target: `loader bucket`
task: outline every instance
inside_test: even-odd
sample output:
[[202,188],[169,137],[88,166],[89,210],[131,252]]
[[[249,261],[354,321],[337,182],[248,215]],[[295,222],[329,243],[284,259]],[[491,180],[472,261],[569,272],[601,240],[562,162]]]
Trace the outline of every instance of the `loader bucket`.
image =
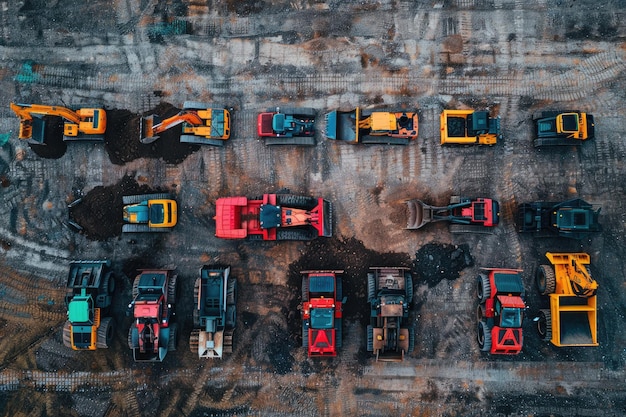
[[431,221],[429,217],[426,212],[427,206],[420,200],[415,199],[406,201],[407,205],[407,229],[418,229],[422,227]]
[[144,144],[148,144],[152,143],[160,137],[158,135],[154,135],[153,129],[154,125],[160,122],[157,115],[149,115],[151,116],[142,117],[140,121],[140,142]]

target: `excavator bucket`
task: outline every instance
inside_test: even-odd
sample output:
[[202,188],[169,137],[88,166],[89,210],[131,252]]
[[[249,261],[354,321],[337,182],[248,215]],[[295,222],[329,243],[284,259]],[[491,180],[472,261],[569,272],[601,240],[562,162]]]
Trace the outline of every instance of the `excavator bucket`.
[[144,144],[149,144],[157,140],[159,137],[158,135],[154,135],[153,127],[157,124],[161,122],[160,118],[156,115],[150,115],[141,118],[140,123],[140,142]]

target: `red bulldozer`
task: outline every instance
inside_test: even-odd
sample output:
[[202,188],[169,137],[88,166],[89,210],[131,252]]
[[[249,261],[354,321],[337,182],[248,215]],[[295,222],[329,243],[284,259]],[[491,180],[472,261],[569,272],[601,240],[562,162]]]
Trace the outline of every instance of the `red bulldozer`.
[[332,204],[325,199],[289,194],[265,194],[261,197],[254,198],[240,197],[231,197],[219,198],[216,203],[216,237],[227,239],[243,239],[272,241],[283,240],[311,240],[320,236],[328,237],[332,236]]

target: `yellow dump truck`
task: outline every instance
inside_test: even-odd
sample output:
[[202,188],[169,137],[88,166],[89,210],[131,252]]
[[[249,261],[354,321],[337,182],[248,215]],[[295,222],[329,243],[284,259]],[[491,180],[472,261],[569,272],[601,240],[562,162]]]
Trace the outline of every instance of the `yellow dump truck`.
[[598,346],[597,333],[597,293],[598,284],[591,276],[589,266],[591,257],[585,253],[555,253],[547,252],[546,257],[552,265],[539,265],[536,272],[536,284],[540,294],[548,296],[550,309],[541,309],[539,315],[536,319],[539,335],[545,340],[558,347],[583,346]]

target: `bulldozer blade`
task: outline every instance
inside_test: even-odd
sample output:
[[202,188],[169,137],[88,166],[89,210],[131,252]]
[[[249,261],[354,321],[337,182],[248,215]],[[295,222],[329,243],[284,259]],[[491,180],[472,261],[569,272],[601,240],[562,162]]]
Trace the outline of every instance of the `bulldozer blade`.
[[422,227],[430,221],[425,213],[425,207],[424,203],[419,200],[406,200],[407,206],[407,229],[418,229]]
[[154,115],[149,115],[151,116],[142,117],[140,121],[140,142],[143,144],[148,144],[152,143],[160,137],[157,135],[153,135],[153,129],[154,125],[159,123],[159,121],[154,119],[158,119],[158,116]]

